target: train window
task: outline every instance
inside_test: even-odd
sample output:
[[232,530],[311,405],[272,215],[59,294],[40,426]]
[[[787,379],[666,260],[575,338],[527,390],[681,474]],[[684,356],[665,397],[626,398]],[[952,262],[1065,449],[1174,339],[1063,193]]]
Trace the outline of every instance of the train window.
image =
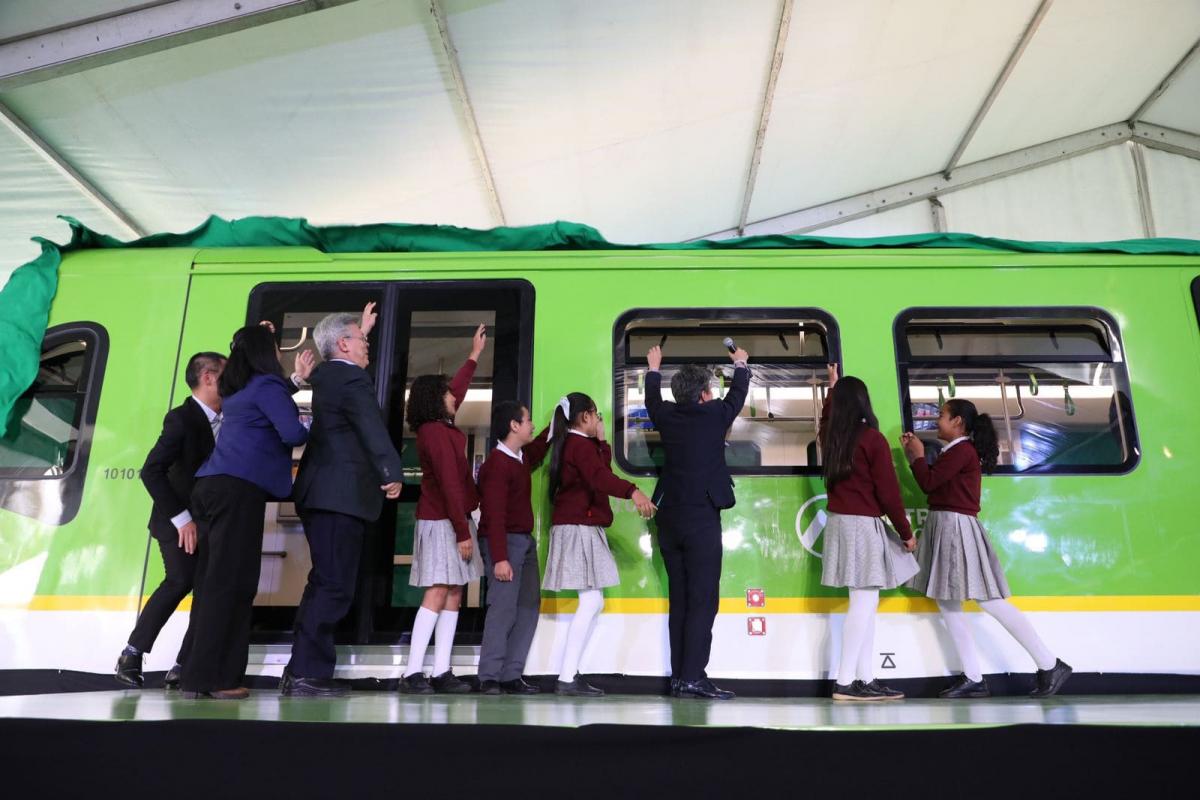
[[728,336],[751,354],[751,388],[746,404],[730,429],[725,454],[733,474],[818,474],[820,461],[816,437],[817,424],[826,389],[826,365],[840,360],[837,324],[830,315],[815,309],[791,308],[715,309],[636,309],[623,314],[614,324],[614,437],[617,462],[630,474],[653,475],[664,461],[659,441],[646,412],[644,390],[647,350],[656,343],[663,347],[663,398],[670,400],[670,378],[682,364],[711,365],[719,394],[723,394],[734,371],[722,341]]
[[46,331],[38,373],[33,383],[15,403],[6,433],[0,440],[0,507],[51,524],[64,524],[72,520],[78,511],[108,348],[107,332],[99,325],[83,322],[57,326]]
[[907,310],[896,319],[895,332],[904,429],[914,431],[926,442],[931,459],[941,447],[935,436],[939,405],[952,398],[968,399],[994,419],[1000,445],[999,474],[1064,473],[1068,474],[1119,473],[1132,469],[1139,456],[1128,378],[1117,324],[1109,314],[1094,308],[925,308]]

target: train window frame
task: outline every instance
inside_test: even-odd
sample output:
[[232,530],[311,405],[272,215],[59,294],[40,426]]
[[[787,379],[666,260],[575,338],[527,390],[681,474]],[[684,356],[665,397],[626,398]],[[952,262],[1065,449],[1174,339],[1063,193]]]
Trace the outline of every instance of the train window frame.
[[[825,309],[814,307],[642,307],[625,310],[613,323],[612,368],[611,372],[613,421],[612,432],[614,459],[622,471],[630,475],[653,478],[659,474],[659,467],[632,464],[625,456],[625,413],[617,377],[618,370],[645,365],[646,356],[628,353],[628,327],[630,323],[642,320],[698,319],[707,322],[727,322],[752,330],[757,322],[782,317],[798,318],[820,323],[825,327],[826,354],[819,366],[809,359],[799,358],[791,361],[769,363],[792,363],[819,367],[832,362],[842,368],[842,357],[840,327],[834,315]],[[821,468],[819,464],[755,467],[729,465],[730,475],[754,477],[816,476],[821,474]],[[724,354],[716,351],[711,358],[682,358],[676,363],[721,363]],[[750,353],[750,368],[753,375],[755,355]]]
[[[31,475],[27,469],[0,467],[0,508],[51,525],[65,525],[74,520],[80,509],[95,431],[98,408],[105,375],[110,345],[108,332],[101,324],[90,321],[78,321],[52,326],[45,331],[41,347],[42,355],[73,341],[83,340],[87,343],[82,374],[83,397],[78,414],[78,435],[70,464],[58,475]],[[57,484],[57,494],[45,491],[48,483]],[[51,496],[58,502],[46,502]]]
[[1190,281],[1190,286],[1194,309],[1196,315],[1198,327],[1200,325],[1200,274]]
[[[1119,324],[1110,312],[1095,306],[923,306],[907,308],[898,313],[893,323],[893,343],[895,353],[901,422],[905,431],[913,431],[912,405],[909,386],[909,368],[915,365],[961,364],[965,367],[1003,366],[1014,363],[1096,363],[1098,359],[1078,356],[1031,357],[1027,356],[945,357],[912,357],[908,347],[907,326],[915,320],[944,317],[980,320],[979,327],[988,327],[987,320],[1005,319],[1054,320],[1092,319],[1104,327],[1110,339],[1106,347],[1111,360],[1099,362],[1110,364],[1120,421],[1124,428],[1127,452],[1125,460],[1118,464],[1072,465],[1041,465],[1021,470],[1012,465],[998,465],[992,475],[1010,477],[1060,475],[1123,475],[1132,472],[1141,462],[1140,440],[1133,401],[1127,361]],[[1115,350],[1120,358],[1112,355]]]

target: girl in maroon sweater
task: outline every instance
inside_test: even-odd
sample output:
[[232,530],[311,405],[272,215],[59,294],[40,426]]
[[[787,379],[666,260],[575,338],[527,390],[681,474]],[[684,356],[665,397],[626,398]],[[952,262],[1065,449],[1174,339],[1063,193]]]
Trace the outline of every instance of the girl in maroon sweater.
[[551,590],[576,590],[580,602],[569,627],[556,693],[571,696],[602,696],[603,691],[587,684],[578,673],[579,663],[596,618],[604,606],[603,588],[619,583],[617,567],[608,545],[605,530],[614,520],[608,497],[632,499],[642,517],[649,518],[655,509],[649,498],[630,482],[618,478],[611,470],[611,449],[606,441],[603,421],[592,399],[584,393],[572,392],[560,400],[552,421],[549,492],[553,507],[551,535],[543,586]]
[[908,584],[936,601],[964,671],[939,696],[946,698],[990,697],[961,603],[972,598],[1028,651],[1038,667],[1035,697],[1053,696],[1071,674],[1071,668],[1051,653],[1023,614],[1008,599],[1011,592],[988,535],[979,522],[982,472],[992,473],[1000,453],[991,417],[979,413],[972,402],[955,398],[942,405],[937,422],[938,437],[947,443],[931,467],[926,460],[923,442],[910,432],[900,438],[916,482],[928,496],[929,512],[923,528],[917,557],[922,571]]
[[[917,573],[917,563],[911,553],[916,544],[908,522],[888,444],[879,431],[867,388],[861,380],[848,376],[838,380],[836,364],[829,367],[830,389],[822,415],[819,439],[823,455],[823,475],[828,494],[828,519],[824,532],[822,585],[849,588],[849,601],[833,698],[839,700],[887,700],[903,698],[903,694],[874,680],[872,663],[875,621],[880,589],[894,589]],[[886,513],[899,536],[887,530],[880,518]]]
[[[470,686],[455,677],[449,667],[463,585],[478,578],[482,571],[471,514],[478,506],[475,484],[466,459],[466,437],[453,423],[458,408],[464,400],[479,357],[486,343],[485,326],[481,324],[475,332],[470,356],[450,382],[444,375],[422,375],[413,380],[405,415],[410,429],[416,434],[418,457],[422,473],[410,585],[427,587],[412,630],[409,658],[400,683],[401,692],[419,694],[470,692]],[[424,658],[431,638],[436,639],[432,682],[423,674]]]

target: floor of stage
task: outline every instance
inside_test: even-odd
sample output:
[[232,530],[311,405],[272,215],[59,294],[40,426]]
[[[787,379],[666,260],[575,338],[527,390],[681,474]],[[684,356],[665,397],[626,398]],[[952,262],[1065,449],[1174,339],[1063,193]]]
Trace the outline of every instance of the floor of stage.
[[1200,696],[1063,696],[1041,701],[1011,697],[964,701],[913,699],[884,703],[852,703],[810,698],[744,698],[721,702],[613,694],[599,699],[562,698],[554,695],[489,697],[480,695],[416,697],[387,692],[355,692],[345,699],[285,698],[270,690],[257,690],[245,701],[186,700],[177,692],[148,689],[139,691],[108,691],[0,697],[0,718],[114,722],[151,722],[196,720],[316,723],[494,725],[580,728],[588,725],[745,727],[799,731],[938,730],[1023,725],[1152,726],[1200,726]]

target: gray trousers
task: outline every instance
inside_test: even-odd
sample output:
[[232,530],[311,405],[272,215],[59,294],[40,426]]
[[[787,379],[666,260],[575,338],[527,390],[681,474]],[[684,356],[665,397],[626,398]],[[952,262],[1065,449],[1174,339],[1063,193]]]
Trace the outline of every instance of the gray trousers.
[[540,604],[540,576],[535,541],[531,535],[509,533],[507,537],[508,560],[513,570],[513,580],[500,582],[494,578],[494,565],[486,537],[479,536],[479,545],[486,569],[487,583],[487,609],[478,668],[478,680],[510,681],[521,677],[539,618]]

